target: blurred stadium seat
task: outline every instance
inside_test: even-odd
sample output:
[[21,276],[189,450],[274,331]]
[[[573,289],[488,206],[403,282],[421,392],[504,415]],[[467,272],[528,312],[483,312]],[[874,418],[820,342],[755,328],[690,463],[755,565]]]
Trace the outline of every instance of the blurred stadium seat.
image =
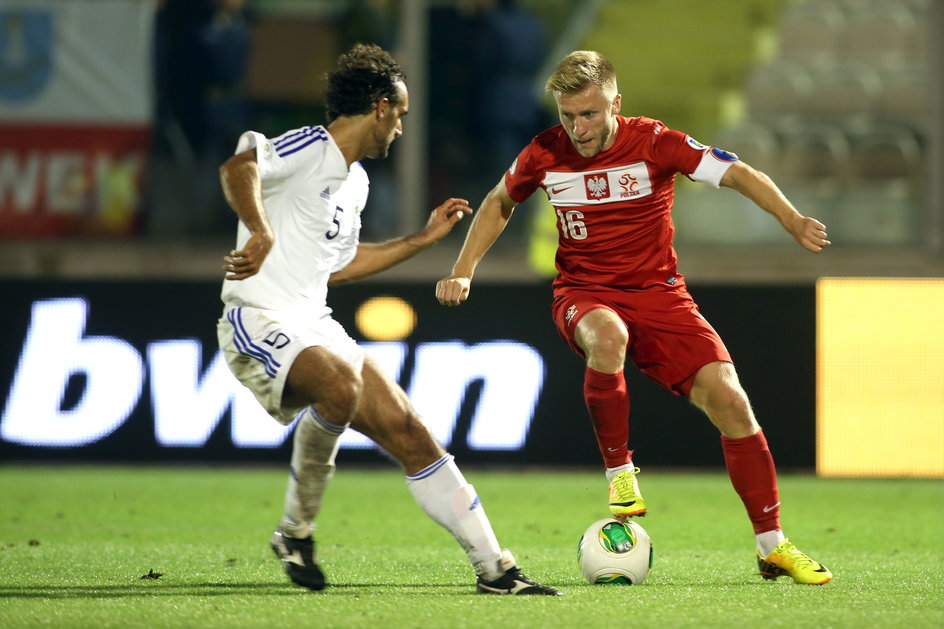
[[[746,118],[717,132],[713,143],[738,153],[747,162],[770,174],[801,212],[824,220],[835,243],[903,245],[920,241],[919,225],[927,178],[926,148],[929,125],[929,28],[925,17],[931,0],[801,0],[785,7],[779,27],[779,54],[752,69],[744,88]],[[710,231],[711,225],[699,224],[700,228]]]
[[677,227],[679,239],[689,243],[704,244],[702,243],[733,245],[780,245],[789,246],[793,241],[784,231],[776,219],[736,192],[725,188],[717,190],[704,186],[693,186],[687,189],[683,199],[679,201],[673,214]]
[[851,149],[849,140],[843,129],[836,125],[821,123],[789,123],[781,126],[778,130],[781,140],[781,150],[774,169],[771,173],[775,180],[792,186],[803,185],[818,192],[834,194],[844,187],[849,179]]
[[740,159],[753,167],[766,172],[775,165],[780,149],[779,139],[770,127],[753,122],[746,121],[737,125],[724,128],[716,134],[713,145],[736,153]]
[[784,14],[780,27],[780,50],[782,58],[805,63],[833,60],[836,55],[836,48],[842,40],[847,21],[846,13],[840,5],[834,2],[799,2],[789,5]]
[[881,93],[876,97],[874,114],[877,121],[907,125],[926,133],[927,122],[929,111],[929,86],[927,70],[904,66],[886,69],[883,73]]
[[831,240],[848,245],[906,245],[914,242],[919,236],[921,202],[903,185],[893,182],[884,184],[855,187],[837,199],[827,223]]
[[797,117],[807,101],[813,95],[813,82],[809,72],[802,64],[790,61],[779,60],[755,68],[748,78],[745,93],[745,98],[751,119],[766,124],[775,124],[792,117]]
[[909,47],[909,41],[916,37],[919,29],[916,17],[917,10],[902,2],[885,2],[866,2],[858,10],[850,11],[847,24],[842,35],[841,48],[845,57],[879,64],[896,61],[904,57]]
[[875,124],[851,130],[852,150],[850,173],[853,185],[899,181],[905,181],[912,189],[922,173],[924,163],[921,146],[918,137],[911,128],[897,125]]
[[834,63],[820,63],[810,74],[812,85],[812,94],[799,103],[802,119],[847,123],[852,122],[856,119],[866,119],[872,114],[878,98],[883,92],[882,76],[866,63],[845,61]]

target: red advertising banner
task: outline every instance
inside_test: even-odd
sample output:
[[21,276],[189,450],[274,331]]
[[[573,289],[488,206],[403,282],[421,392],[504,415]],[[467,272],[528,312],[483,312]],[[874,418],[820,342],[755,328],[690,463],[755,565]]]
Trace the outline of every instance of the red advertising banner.
[[141,193],[148,149],[152,108],[151,35],[155,2],[151,0],[4,0],[0,5],[0,238],[102,235],[122,236],[133,233],[140,220]]
[[139,220],[140,197],[149,138],[148,128],[140,126],[107,126],[84,123],[11,125],[0,123],[0,237],[37,237],[59,235],[125,235],[133,233]]

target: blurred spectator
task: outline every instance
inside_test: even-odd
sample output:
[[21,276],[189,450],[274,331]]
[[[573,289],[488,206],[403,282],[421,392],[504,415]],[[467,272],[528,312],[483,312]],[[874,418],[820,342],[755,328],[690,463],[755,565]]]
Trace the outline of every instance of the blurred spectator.
[[386,49],[394,49],[395,31],[396,25],[391,7],[390,0],[351,0],[338,21],[339,45],[341,52],[347,52],[355,43],[374,43]]
[[152,170],[151,193],[153,206],[149,218],[149,232],[157,234],[206,235],[230,231],[234,220],[222,197],[216,173],[219,165],[233,150],[240,133],[250,125],[249,106],[244,93],[250,50],[250,33],[244,0],[164,0],[157,11],[155,31],[155,135]]
[[[430,185],[433,196],[452,195],[467,198],[475,206],[494,184],[495,174],[503,172],[535,135],[553,123],[534,87],[546,54],[546,35],[542,23],[513,0],[471,0],[455,8],[442,8],[431,12],[430,47],[430,98]],[[519,220],[511,223],[504,243],[513,246],[519,245],[529,221]]]
[[476,13],[473,25],[471,48],[469,52],[471,94],[473,106],[471,110],[471,138],[481,139],[481,163],[490,178],[506,169],[517,155],[535,135],[550,124],[535,90],[535,77],[540,70],[546,55],[546,36],[543,26],[534,15],[520,8],[515,0],[475,0]]
[[478,179],[484,174],[482,166],[477,160],[476,139],[471,132],[471,102],[473,87],[469,69],[469,51],[471,38],[472,20],[468,12],[459,11],[455,6],[433,6],[430,10],[428,50],[436,52],[428,57],[429,69],[427,91],[428,134],[429,198],[456,196],[465,198],[474,203],[474,199],[482,194]]
[[[396,50],[396,16],[390,0],[351,0],[337,21],[338,41],[338,54],[348,51],[357,43],[373,43],[387,50]],[[369,210],[363,214],[362,235],[365,240],[385,240],[402,232],[398,223],[400,214],[397,199],[394,160],[366,160],[363,164],[371,179],[370,194],[373,198],[384,198],[384,203],[371,203]],[[392,150],[395,157],[397,149],[394,145]]]

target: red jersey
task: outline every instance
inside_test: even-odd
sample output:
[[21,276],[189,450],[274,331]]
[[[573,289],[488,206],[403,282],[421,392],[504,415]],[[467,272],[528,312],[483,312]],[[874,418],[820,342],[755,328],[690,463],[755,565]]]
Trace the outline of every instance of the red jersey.
[[677,257],[673,245],[674,227],[671,218],[676,172],[717,186],[727,167],[737,159],[736,155],[702,145],[684,133],[667,128],[662,122],[648,118],[617,116],[618,132],[613,146],[590,159],[579,154],[562,126],[558,125],[543,132],[524,148],[505,175],[505,184],[512,199],[520,204],[539,187],[544,189],[558,216],[559,243],[556,256],[557,276],[553,287],[595,287],[639,289],[680,284],[684,278],[677,272]]

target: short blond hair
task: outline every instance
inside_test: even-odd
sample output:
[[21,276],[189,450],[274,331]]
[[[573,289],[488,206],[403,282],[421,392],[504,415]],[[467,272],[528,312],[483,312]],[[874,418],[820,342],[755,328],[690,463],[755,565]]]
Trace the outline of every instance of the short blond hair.
[[597,86],[608,100],[612,101],[618,93],[615,70],[611,62],[601,54],[595,51],[579,50],[567,55],[560,63],[545,85],[545,91],[554,94],[571,94],[581,92],[592,86]]

